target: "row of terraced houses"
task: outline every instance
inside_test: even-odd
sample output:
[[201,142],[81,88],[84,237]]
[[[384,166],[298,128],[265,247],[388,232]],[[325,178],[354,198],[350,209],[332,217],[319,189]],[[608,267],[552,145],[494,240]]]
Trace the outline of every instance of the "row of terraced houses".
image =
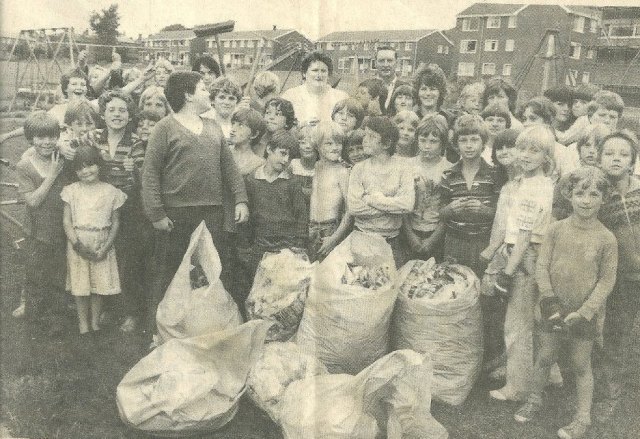
[[[233,68],[249,68],[258,53],[261,57],[258,65],[263,66],[282,61],[294,43],[323,50],[331,56],[336,74],[370,75],[375,73],[375,49],[383,44],[395,47],[398,56],[398,75],[409,77],[421,63],[437,63],[453,78],[471,80],[499,75],[509,78],[520,88],[535,93],[540,92],[544,68],[553,81],[569,84],[594,83],[620,92],[631,105],[640,106],[640,7],[598,7],[520,4],[477,3],[457,14],[455,28],[438,29],[335,32],[324,36],[313,42],[295,30],[279,30],[232,32],[219,35],[224,65]],[[199,39],[192,30],[162,32],[151,35],[143,42],[148,57],[162,55],[176,63],[189,64],[194,56],[207,52],[217,58],[216,39]],[[286,62],[279,67],[287,69],[292,65]]]

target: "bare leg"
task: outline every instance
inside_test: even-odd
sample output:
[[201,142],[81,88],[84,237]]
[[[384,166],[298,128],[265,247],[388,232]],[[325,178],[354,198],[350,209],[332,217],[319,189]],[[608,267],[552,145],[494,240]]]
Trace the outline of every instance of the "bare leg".
[[91,327],[94,332],[100,329],[99,322],[102,306],[102,296],[96,294],[92,294],[90,302],[91,304]]
[[84,334],[89,332],[90,328],[89,323],[89,311],[90,297],[86,296],[74,296],[75,300],[78,318],[79,326],[79,330],[80,334]]
[[576,379],[577,401],[577,412],[575,418],[582,420],[585,424],[590,424],[591,420],[591,410],[593,394],[593,376],[591,366],[591,353],[593,344],[593,340],[583,339],[575,339],[571,341],[571,366],[575,374]]

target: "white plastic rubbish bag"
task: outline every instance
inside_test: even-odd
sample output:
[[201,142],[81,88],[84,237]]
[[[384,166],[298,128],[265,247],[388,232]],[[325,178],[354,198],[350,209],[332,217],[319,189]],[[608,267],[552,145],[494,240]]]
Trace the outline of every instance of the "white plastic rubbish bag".
[[164,296],[163,300],[159,303],[156,316],[157,327],[160,338],[159,342],[164,342],[170,339],[192,337],[240,325],[242,321],[237,305],[225,289],[220,279],[221,267],[220,259],[209,232],[203,220],[192,234],[189,245],[181,263]]
[[381,236],[354,231],[319,264],[313,277],[309,294],[302,319],[296,335],[296,341],[304,352],[309,353],[322,361],[331,373],[345,373],[356,374],[388,352],[388,334],[391,317],[397,293],[394,283],[397,274],[390,246]]
[[314,265],[310,263],[306,253],[295,253],[287,248],[276,253],[266,252],[258,267],[250,293],[246,301],[246,308],[249,319],[260,319],[269,320],[274,323],[270,330],[267,341],[286,341],[295,335],[302,316],[307,297]]
[[[394,352],[380,359],[356,376],[344,374],[320,375],[293,382],[284,392],[280,422],[285,439],[365,439],[382,438],[387,430],[393,439],[404,438],[446,438],[446,431],[430,416],[429,381],[430,366],[419,353],[408,350]],[[421,400],[423,394],[427,398]]]
[[117,388],[117,403],[120,416],[124,423],[134,428],[159,436],[176,436],[216,430],[228,423],[237,412],[239,400],[245,390],[245,384],[250,369],[260,355],[270,323],[256,320],[227,330],[184,339],[172,339],[157,348],[137,363],[124,377]]
[[478,299],[480,288],[479,280],[470,268],[455,264],[435,264],[434,260],[424,261],[410,261],[401,268],[398,275],[399,295],[393,320],[393,329],[392,346],[397,349],[411,349],[430,355],[433,362],[432,396],[438,400],[455,406],[464,402],[477,378],[481,369],[483,348],[482,337],[482,317]]
[[318,360],[307,354],[302,353],[297,345],[291,342],[274,342],[266,345],[261,356],[251,370],[247,383],[247,394],[256,405],[267,413],[276,423],[280,416],[280,403],[283,395],[288,385],[295,381],[317,375],[323,375],[328,373],[325,366]]

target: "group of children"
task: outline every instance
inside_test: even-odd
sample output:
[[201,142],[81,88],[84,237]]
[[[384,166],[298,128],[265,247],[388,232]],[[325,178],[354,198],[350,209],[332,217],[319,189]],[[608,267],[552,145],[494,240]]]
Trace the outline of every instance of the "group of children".
[[[542,407],[542,391],[547,383],[561,381],[555,365],[560,351],[565,351],[576,380],[578,408],[573,422],[557,431],[560,438],[582,438],[590,425],[593,394],[592,354],[602,374],[603,408],[612,410],[621,392],[625,370],[624,351],[640,306],[640,181],[636,176],[637,138],[630,132],[616,129],[624,107],[621,98],[613,92],[558,87],[524,103],[515,117],[517,92],[502,79],[465,86],[455,109],[441,109],[448,86],[442,72],[431,66],[417,73],[413,84],[396,83],[390,99],[378,80],[363,80],[354,96],[336,103],[330,121],[297,127],[292,103],[277,96],[280,84],[272,75],[255,80],[266,91],[253,100],[243,98],[239,87],[226,77],[215,79],[217,63],[199,62],[206,76],[176,71],[142,92],[137,107],[129,94],[117,89],[104,91],[96,102],[71,98],[64,114],[65,133],[61,134],[59,120],[43,111],[30,114],[23,127],[30,145],[17,166],[18,182],[32,222],[26,281],[27,315],[39,317],[59,311],[61,302],[52,292],[69,290],[75,299],[81,335],[101,330],[102,296],[122,294],[123,300],[112,301],[112,310],[121,316],[123,331],[132,330],[147,313],[152,316],[166,284],[176,266],[166,270],[158,254],[176,252],[160,235],[180,233],[181,221],[210,218],[223,264],[223,282],[241,308],[263,253],[288,248],[304,249],[312,260],[321,260],[353,230],[380,235],[389,243],[398,267],[410,259],[449,259],[468,266],[483,280],[481,302],[484,318],[486,372],[506,383],[490,393],[494,399],[523,401],[514,419],[528,422]],[[204,179],[210,141],[223,168]],[[222,211],[217,201],[205,200],[208,189],[222,195]],[[198,118],[202,113],[214,121],[216,131]],[[70,76],[68,86],[84,76]]]

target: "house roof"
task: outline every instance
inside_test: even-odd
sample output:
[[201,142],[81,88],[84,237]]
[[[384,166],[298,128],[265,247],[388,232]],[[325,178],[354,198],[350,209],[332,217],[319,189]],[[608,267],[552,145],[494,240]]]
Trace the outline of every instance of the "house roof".
[[[436,32],[441,32],[437,30],[426,29],[420,30],[395,30],[373,31],[356,31],[334,32],[321,37],[317,42],[354,42],[377,41],[400,42],[414,42],[419,40]],[[447,40],[448,38],[442,34]]]
[[149,35],[147,39],[150,40],[174,40],[191,39],[195,38],[195,33],[190,28],[185,30],[161,31],[155,34]]
[[457,17],[494,16],[501,16],[514,15],[529,5],[526,4],[513,4],[491,3],[476,3],[456,15]]
[[241,31],[236,31],[227,33],[223,33],[219,35],[220,40],[257,40],[262,38],[271,39],[276,39],[295,31],[291,29],[278,29],[276,30],[263,30]]
[[563,9],[569,13],[582,16],[589,18],[595,19],[599,19],[601,16],[601,12],[593,7],[577,5],[568,5],[566,6],[560,5]]

